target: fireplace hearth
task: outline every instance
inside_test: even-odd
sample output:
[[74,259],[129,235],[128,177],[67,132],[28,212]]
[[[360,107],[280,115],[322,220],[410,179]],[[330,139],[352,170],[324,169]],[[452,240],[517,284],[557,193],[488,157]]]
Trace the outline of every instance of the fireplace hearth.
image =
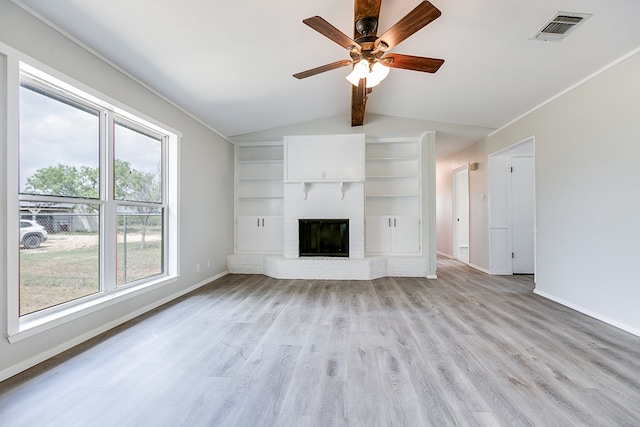
[[299,257],[349,257],[349,219],[299,219]]

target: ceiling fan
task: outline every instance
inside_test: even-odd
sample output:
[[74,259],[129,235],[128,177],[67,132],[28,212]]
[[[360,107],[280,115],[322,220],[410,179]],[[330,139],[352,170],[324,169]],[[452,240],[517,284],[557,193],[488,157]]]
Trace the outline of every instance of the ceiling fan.
[[435,73],[445,60],[386,52],[440,16],[441,12],[428,1],[423,1],[399,21],[380,36],[376,37],[380,9],[382,0],[354,0],[354,35],[353,39],[340,31],[321,17],[316,16],[303,20],[304,23],[349,51],[352,60],[341,60],[294,74],[295,78],[301,79],[352,64],[353,69],[347,78],[352,84],[352,126],[363,126],[367,95],[389,72],[389,67],[425,72]]

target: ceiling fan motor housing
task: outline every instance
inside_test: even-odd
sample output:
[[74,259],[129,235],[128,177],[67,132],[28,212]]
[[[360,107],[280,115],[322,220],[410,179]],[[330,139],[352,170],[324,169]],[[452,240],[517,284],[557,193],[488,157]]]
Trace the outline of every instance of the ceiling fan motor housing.
[[362,34],[363,36],[367,36],[374,33],[376,31],[378,23],[377,19],[373,17],[367,17],[361,19],[357,21],[355,27],[359,34]]

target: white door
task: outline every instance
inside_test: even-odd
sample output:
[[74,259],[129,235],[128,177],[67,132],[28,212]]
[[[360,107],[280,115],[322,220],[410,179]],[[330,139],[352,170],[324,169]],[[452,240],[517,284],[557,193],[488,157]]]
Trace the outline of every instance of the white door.
[[454,172],[454,198],[454,228],[454,258],[468,264],[469,260],[469,182],[468,167],[466,167],[459,169]]
[[277,216],[273,216],[271,217],[263,217],[260,219],[260,223],[262,242],[262,250],[268,252],[282,252],[283,250],[284,233],[283,224],[283,217]]
[[410,253],[414,254],[420,252],[420,229],[419,218],[416,216],[398,216],[391,219],[391,248],[393,253]]
[[387,253],[391,251],[391,218],[386,216],[367,216],[366,219],[365,241],[366,251],[374,253]]
[[236,251],[260,251],[261,245],[260,240],[260,218],[256,216],[238,216],[236,222]]
[[511,164],[512,169],[511,178],[512,248],[512,273],[517,274],[534,274],[534,212],[535,206],[534,181],[535,177],[533,157],[511,157]]

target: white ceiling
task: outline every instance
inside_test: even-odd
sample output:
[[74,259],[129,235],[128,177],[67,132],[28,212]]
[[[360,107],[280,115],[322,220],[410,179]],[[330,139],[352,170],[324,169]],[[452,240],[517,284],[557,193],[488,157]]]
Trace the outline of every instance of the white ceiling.
[[[291,77],[294,73],[349,57],[344,49],[302,23],[303,18],[319,15],[350,36],[353,21],[353,3],[349,0],[287,0],[267,1],[245,0],[91,0],[14,0],[77,39],[223,135],[229,137],[341,115],[348,121],[350,113],[350,85],[344,78],[350,70],[346,67],[301,80]],[[505,124],[627,53],[640,46],[640,2],[636,0],[483,0],[469,1],[433,0],[433,4],[442,11],[442,16],[394,48],[392,52],[446,59],[442,67],[435,75],[392,68],[389,76],[368,98],[366,119],[377,115],[476,126],[485,134]],[[594,15],[560,43],[529,40],[557,11],[588,13]],[[416,6],[420,1],[383,0],[378,33],[383,32]]]

